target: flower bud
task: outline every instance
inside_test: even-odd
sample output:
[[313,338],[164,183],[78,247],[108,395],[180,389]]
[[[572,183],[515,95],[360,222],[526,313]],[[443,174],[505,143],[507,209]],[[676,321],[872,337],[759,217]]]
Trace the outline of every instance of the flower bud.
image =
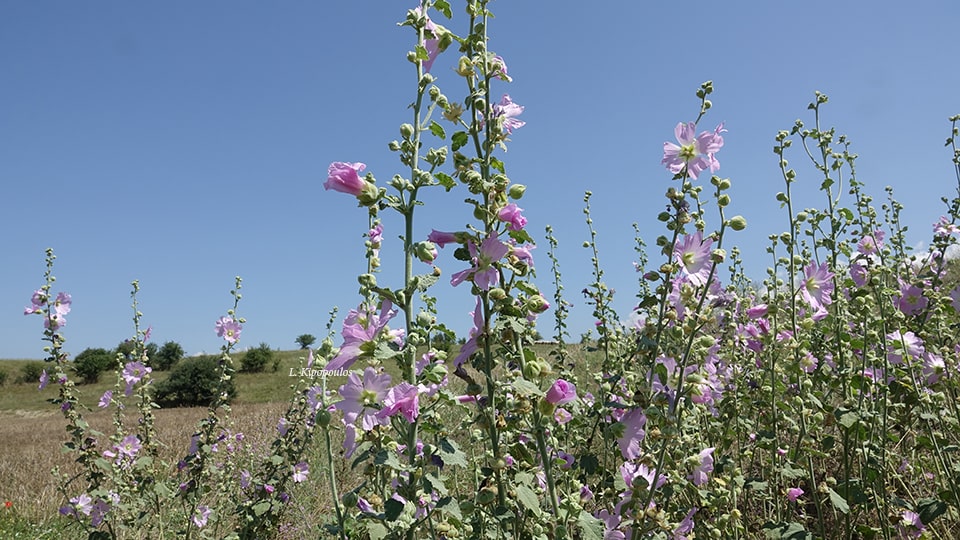
[[471,77],[474,73],[474,69],[473,64],[469,58],[464,56],[459,59],[457,67],[455,71],[460,75],[464,77]]
[[488,296],[490,300],[496,301],[500,301],[504,300],[507,296],[505,291],[502,288],[497,287],[491,288],[488,292]]
[[358,502],[358,497],[355,492],[351,491],[346,493],[342,497],[342,501],[345,507],[352,508],[356,506]]
[[731,228],[735,231],[742,231],[746,226],[746,221],[744,217],[740,215],[737,215],[730,219],[729,224]]
[[359,203],[364,206],[372,206],[379,201],[381,194],[380,190],[373,182],[366,182],[357,198]]
[[726,255],[726,251],[723,249],[714,249],[711,254],[711,261],[715,263],[722,263],[725,259]]
[[528,311],[538,314],[542,313],[550,308],[550,303],[541,295],[537,294],[532,296],[527,299],[525,307]]
[[331,413],[325,409],[323,409],[317,412],[315,420],[317,425],[322,428],[326,428],[329,424],[331,419]]
[[432,263],[438,256],[436,245],[429,241],[422,241],[415,244],[414,249],[415,254],[419,260],[425,263]]
[[526,186],[522,184],[514,184],[510,186],[509,193],[510,199],[518,200],[522,198],[526,190]]
[[400,143],[395,140],[388,143],[388,147],[390,150],[395,152],[400,150]]
[[718,206],[722,207],[726,207],[730,203],[730,199],[729,195],[725,194],[721,194],[718,198]]
[[414,127],[409,123],[405,123],[400,126],[400,130],[401,136],[405,139],[409,139],[413,135],[414,131]]

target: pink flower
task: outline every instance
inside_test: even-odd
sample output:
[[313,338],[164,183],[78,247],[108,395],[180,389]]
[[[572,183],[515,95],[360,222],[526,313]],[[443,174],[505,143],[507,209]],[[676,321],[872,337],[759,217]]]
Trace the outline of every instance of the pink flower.
[[548,391],[545,396],[546,401],[554,405],[562,405],[574,401],[577,397],[575,385],[562,379],[557,379]]
[[624,459],[632,460],[640,457],[640,450],[639,443],[644,439],[645,435],[644,427],[647,420],[641,409],[630,409],[620,420],[624,427],[623,435],[617,439],[618,446]]
[[109,406],[112,400],[112,391],[107,389],[101,397],[98,403],[98,407],[105,408]]
[[388,390],[383,400],[383,407],[376,415],[377,419],[385,420],[399,413],[402,414],[408,423],[413,423],[419,415],[418,388],[405,381]]
[[431,233],[428,236],[428,241],[432,242],[441,248],[445,247],[446,244],[451,243],[462,243],[458,238],[458,233],[444,232],[433,229]]
[[812,262],[804,268],[805,278],[802,283],[800,289],[801,295],[810,305],[815,311],[825,311],[825,308],[832,303],[832,299],[831,295],[835,289],[832,280],[834,276],[826,262],[817,265]]
[[483,333],[485,324],[482,306],[482,300],[480,296],[477,296],[475,309],[472,313],[474,324],[469,333],[469,338],[461,347],[457,357],[454,362],[455,369],[459,369],[479,348],[479,338]]
[[372,306],[362,305],[348,314],[343,323],[341,334],[344,340],[339,352],[325,367],[326,370],[348,369],[357,359],[370,353],[373,344],[383,337],[391,335],[387,325],[392,318],[396,316],[397,312],[389,300],[383,300],[378,314]]
[[524,210],[518,207],[515,203],[509,203],[498,212],[498,217],[500,220],[508,223],[508,229],[515,231],[519,231],[523,229],[527,223],[527,219],[520,213]]
[[93,499],[86,493],[82,493],[82,494],[69,500],[70,503],[75,511],[89,516],[93,508]]
[[378,408],[382,405],[391,381],[390,374],[378,374],[374,368],[367,366],[364,371],[362,381],[356,373],[348,374],[348,382],[340,387],[338,391],[343,399],[333,406],[344,414],[344,423],[353,425],[362,415],[362,426],[365,431],[371,431],[375,425],[388,425],[389,419],[377,417]]
[[328,169],[328,178],[324,185],[325,190],[332,190],[348,194],[359,197],[368,183],[363,179],[358,174],[363,171],[366,167],[365,163],[333,162]]
[[43,306],[45,306],[47,302],[47,294],[42,290],[36,290],[31,297],[31,306],[25,308],[24,315],[37,314],[43,314]]
[[680,122],[675,129],[675,136],[680,145],[668,142],[663,145],[664,154],[661,163],[672,173],[679,174],[685,170],[691,178],[696,179],[701,172],[708,169],[713,173],[719,169],[720,165],[715,156],[724,143],[721,133],[726,131],[721,123],[712,134],[705,131],[695,138],[696,125],[692,122],[684,123]]
[[803,489],[796,487],[787,489],[787,498],[789,502],[794,502],[805,493]]
[[451,278],[451,285],[456,286],[469,278],[482,290],[487,290],[499,284],[499,270],[492,264],[503,258],[510,250],[510,246],[499,240],[497,234],[495,233],[483,241],[479,247],[471,240],[468,244],[468,249],[471,255],[473,267],[456,273]]
[[714,460],[712,454],[716,448],[709,447],[699,453],[700,463],[689,477],[695,486],[700,486],[706,483],[709,479],[709,475],[714,469]]
[[493,120],[499,122],[506,134],[511,134],[514,130],[524,126],[526,122],[516,119],[524,110],[524,107],[513,102],[509,95],[504,94],[500,102],[491,106],[491,116]]
[[112,450],[107,450],[103,452],[104,457],[114,458],[118,464],[125,458],[133,460],[138,452],[142,447],[140,440],[136,435],[128,435],[122,439],[121,443],[113,445]]
[[231,317],[225,316],[217,320],[215,324],[217,335],[232,344],[238,342],[242,329],[242,325]]
[[300,483],[306,480],[309,473],[309,465],[305,462],[299,462],[293,467],[293,471],[292,480],[296,483]]
[[691,283],[696,286],[703,286],[707,281],[711,270],[710,251],[712,239],[703,240],[701,230],[693,234],[685,236],[683,240],[675,245],[673,251],[674,259],[680,264]]
[[423,10],[422,6],[419,6],[413,10],[418,16],[422,16],[427,20],[424,27],[425,33],[424,47],[428,56],[427,60],[423,60],[423,69],[425,73],[429,72],[434,62],[439,55],[440,51],[439,28]]
[[933,227],[934,233],[938,236],[948,236],[954,234],[960,233],[960,228],[955,224],[950,222],[945,216],[941,216],[938,221]]
[[897,301],[897,308],[906,315],[917,315],[927,308],[929,301],[923,294],[923,290],[919,287],[900,280],[900,295]]
[[204,505],[199,505],[196,510],[196,512],[191,519],[195,526],[199,528],[203,528],[207,523],[211,510],[208,506]]
[[42,390],[48,385],[49,381],[49,376],[46,370],[44,369],[41,374],[39,378],[39,385],[38,390]]
[[126,383],[125,395],[129,396],[132,394],[133,386],[142,380],[144,376],[152,372],[152,368],[145,366],[142,362],[136,361],[138,362],[130,362],[126,364],[122,373],[122,377]]
[[875,253],[884,246],[883,245],[885,235],[884,231],[878,229],[873,232],[862,237],[858,244],[858,252],[865,255],[870,255]]

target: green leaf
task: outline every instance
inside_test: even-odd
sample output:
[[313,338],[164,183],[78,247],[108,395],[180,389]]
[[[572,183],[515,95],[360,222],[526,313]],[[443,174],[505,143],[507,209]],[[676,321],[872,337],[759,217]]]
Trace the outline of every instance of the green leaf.
[[784,478],[791,479],[803,478],[806,474],[804,470],[798,468],[794,468],[789,464],[785,464],[781,470],[781,474]]
[[434,8],[448,18],[452,18],[452,11],[449,3],[445,0],[437,0],[434,4]]
[[582,510],[577,521],[577,525],[581,532],[581,538],[584,540],[602,540],[604,535],[604,525],[602,521],[595,517],[585,510]]
[[516,394],[523,396],[542,396],[544,393],[537,385],[532,382],[522,378],[518,378],[511,383],[511,387]]
[[918,502],[917,507],[918,513],[923,524],[928,525],[938,517],[946,512],[948,506],[942,501],[934,499],[923,499]]
[[441,459],[443,460],[444,464],[449,465],[467,467],[466,456],[459,448],[454,441],[444,438],[440,440],[438,447]]
[[432,134],[441,139],[445,139],[446,137],[445,131],[441,125],[435,121],[431,121],[429,126],[429,130]]
[[580,456],[579,461],[579,466],[586,474],[591,475],[595,473],[599,468],[599,462],[598,457],[594,454],[591,453]]
[[370,540],[381,540],[387,537],[388,533],[387,528],[383,524],[379,523],[367,523],[367,532],[369,536]]
[[539,503],[539,499],[536,494],[531,488],[524,484],[518,484],[515,488],[519,502],[536,516],[539,516],[542,512]]
[[252,506],[252,509],[255,515],[259,517],[265,513],[270,510],[271,505],[270,501],[262,501]]
[[436,172],[438,173],[434,173],[434,177],[440,185],[444,187],[448,193],[456,184],[453,178],[446,174],[441,172]]
[[433,474],[431,473],[426,473],[423,478],[425,484],[424,487],[426,491],[435,491],[440,496],[446,496],[448,492],[442,480]]
[[405,505],[396,499],[390,498],[384,504],[386,521],[395,521],[402,513]]
[[397,457],[396,453],[385,449],[378,452],[373,462],[378,465],[385,465],[395,470],[403,470],[404,467]]
[[490,162],[491,166],[502,174],[505,174],[505,168],[503,162],[496,158],[491,158]]
[[765,537],[770,540],[812,540],[813,536],[806,532],[802,525],[795,522],[784,524],[781,523],[775,524],[767,522],[763,527]]
[[831,488],[827,488],[831,502],[835,508],[844,514],[848,514],[850,510],[849,506],[846,500],[839,494]]
[[468,144],[469,139],[467,133],[463,131],[459,131],[454,133],[451,139],[452,143],[451,150],[456,151],[464,146]]

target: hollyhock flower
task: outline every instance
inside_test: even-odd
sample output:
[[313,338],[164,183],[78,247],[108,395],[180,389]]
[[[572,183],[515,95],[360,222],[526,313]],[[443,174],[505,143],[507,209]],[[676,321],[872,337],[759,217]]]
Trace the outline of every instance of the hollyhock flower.
[[524,210],[513,203],[509,203],[498,212],[498,217],[500,221],[507,222],[509,230],[518,231],[523,229],[527,223],[527,219],[520,213]]
[[328,166],[328,178],[324,185],[325,190],[331,190],[359,197],[368,183],[358,175],[366,168],[365,163],[333,162]]
[[499,284],[499,273],[493,263],[503,258],[510,250],[510,246],[498,239],[498,235],[495,233],[483,240],[479,247],[472,241],[468,242],[468,249],[470,253],[473,266],[455,274],[451,278],[451,285],[456,286],[469,278],[482,290],[487,290]]
[[491,106],[491,116],[494,121],[501,120],[503,130],[508,134],[512,134],[513,130],[518,129],[524,126],[526,122],[516,119],[524,110],[524,107],[513,102],[509,95],[504,94],[500,102]]
[[581,486],[580,493],[580,497],[581,503],[588,501],[593,499],[595,495],[588,485],[585,484]]
[[374,257],[378,256],[382,244],[383,236],[383,226],[381,223],[377,223],[374,227],[369,230],[367,234]]
[[398,413],[402,414],[408,423],[413,423],[419,415],[418,388],[405,381],[389,389],[383,399],[383,407],[376,415],[377,419],[387,420]]
[[926,527],[917,513],[906,509],[902,514],[901,522],[898,524],[898,528],[901,538],[920,538]]
[[940,355],[928,352],[924,352],[923,355],[924,362],[922,372],[926,385],[929,386],[936,384],[946,367],[944,360]]
[[766,316],[769,310],[767,304],[758,304],[753,306],[752,306],[746,310],[747,316],[752,319],[755,319]]
[[946,216],[941,216],[937,222],[933,226],[934,233],[938,236],[948,236],[954,234],[960,233],[960,227],[950,222]]
[[137,435],[128,435],[118,444],[114,444],[111,450],[107,450],[103,452],[104,457],[114,458],[118,464],[125,458],[133,460],[138,452],[143,447]]
[[138,362],[130,362],[125,365],[122,373],[122,377],[126,383],[125,395],[129,396],[132,394],[133,386],[141,381],[144,376],[152,372],[152,368],[145,366],[142,362],[136,361]]
[[835,289],[832,280],[834,274],[829,269],[828,263],[824,262],[819,265],[811,262],[804,269],[805,278],[801,284],[800,291],[803,298],[814,310],[819,311],[825,310],[826,307],[832,303],[832,299],[831,295]]
[[641,409],[630,409],[620,420],[624,427],[623,435],[616,440],[624,459],[630,460],[637,459],[640,455],[640,448],[639,443],[644,439],[645,435],[644,427],[647,421],[647,418]]
[[558,424],[563,425],[567,423],[574,418],[570,412],[563,408],[557,408],[554,413],[554,419]]
[[621,521],[620,515],[616,512],[612,514],[605,509],[604,509],[599,512],[597,516],[604,524],[604,540],[625,540],[626,536],[624,532],[619,530],[619,528]]
[[378,374],[374,368],[367,366],[364,371],[362,381],[358,374],[354,373],[349,374],[347,382],[338,389],[338,393],[344,398],[333,406],[344,414],[344,423],[353,424],[361,417],[361,426],[366,431],[372,430],[375,425],[385,425],[389,424],[389,418],[377,418],[378,407],[382,404],[392,379],[389,374]]
[[849,271],[851,278],[856,286],[861,288],[867,283],[868,271],[867,267],[858,261],[853,261],[850,266]]
[[712,446],[701,451],[698,456],[700,461],[698,465],[693,472],[688,478],[692,481],[695,486],[701,486],[709,480],[709,475],[714,469],[714,460],[712,455],[715,449]]
[[684,123],[680,122],[675,128],[675,136],[680,145],[669,142],[665,142],[663,146],[664,154],[661,162],[671,173],[678,174],[685,170],[691,178],[696,179],[701,172],[708,169],[713,173],[719,169],[720,165],[715,155],[722,147],[724,143],[721,133],[726,131],[721,123],[712,133],[705,131],[695,137],[696,125],[692,122]]
[[787,489],[787,498],[789,502],[794,502],[805,493],[803,489],[798,487],[795,487]]
[[242,470],[240,474],[240,484],[242,489],[246,489],[250,486],[252,478],[251,473],[247,470]]
[[900,280],[900,295],[896,303],[899,310],[906,315],[910,316],[919,314],[928,307],[929,301],[923,294],[923,290],[919,287]]
[[899,365],[904,363],[904,353],[909,360],[918,360],[925,351],[922,340],[911,331],[903,332],[896,330],[886,336],[890,343],[891,349],[888,355],[889,362],[894,365]]
[[205,505],[200,505],[196,508],[196,512],[191,519],[195,526],[199,528],[203,528],[207,523],[209,517],[211,513],[211,509]]
[[710,238],[703,240],[702,231],[698,231],[694,234],[685,236],[683,240],[674,246],[673,254],[676,262],[682,266],[685,274],[692,284],[696,286],[703,286],[709,277],[711,266],[710,254],[712,242]]
[[359,357],[369,354],[372,348],[369,344],[374,344],[380,336],[389,331],[387,324],[397,314],[397,310],[392,309],[392,303],[388,300],[382,300],[379,314],[370,306],[362,305],[348,314],[343,323],[341,334],[344,340],[339,352],[325,367],[326,370],[348,369]]
[[91,524],[93,527],[97,527],[101,525],[106,514],[110,511],[111,507],[107,502],[101,499],[97,499],[91,510],[90,517],[91,515]]
[[216,331],[218,336],[224,339],[231,344],[235,343],[239,340],[242,329],[242,325],[231,317],[224,316],[216,321],[215,325]]
[[24,315],[37,314],[43,314],[43,306],[45,306],[47,302],[47,295],[43,290],[37,289],[31,297],[31,306],[24,308]]
[[660,488],[667,480],[666,476],[662,474],[656,475],[656,485],[654,485],[655,470],[648,468],[644,463],[639,464],[627,461],[623,463],[619,469],[622,478],[629,489],[633,488],[635,482],[641,478],[646,481],[646,487]]
[[419,6],[414,9],[415,15],[424,17],[426,20],[424,28],[425,34],[424,47],[427,53],[428,58],[423,61],[423,70],[425,73],[429,72],[434,62],[441,52],[440,47],[440,41],[439,37],[440,29],[423,10],[422,6]]
[[306,480],[309,473],[309,465],[305,462],[300,462],[293,466],[293,471],[292,480],[296,483],[300,483]]
[[41,374],[39,378],[39,385],[38,390],[42,390],[48,385],[49,381],[49,376],[46,370],[44,369]]
[[693,532],[694,525],[695,525],[693,517],[699,509],[695,507],[689,511],[681,522],[673,532],[673,540],[688,540],[688,535]]
[[75,511],[89,516],[93,507],[93,500],[91,496],[86,493],[83,493],[78,496],[71,498],[69,501]]
[[107,389],[103,394],[98,402],[98,407],[103,408],[108,407],[112,400],[112,391]]
[[285,417],[281,417],[278,421],[277,429],[278,433],[281,437],[285,436],[289,430],[289,422]]
[[439,231],[433,229],[427,238],[428,240],[441,248],[445,247],[446,244],[451,243],[462,243],[463,233],[455,233]]
[[575,385],[562,379],[557,379],[546,393],[545,400],[554,405],[562,405],[573,401],[577,398]]
[[858,243],[858,252],[864,255],[871,255],[877,253],[881,248],[882,250],[885,235],[884,231],[877,229],[873,233],[865,235]]
[[514,242],[511,242],[510,247],[510,254],[512,257],[516,257],[517,260],[526,264],[529,268],[533,268],[534,262],[531,250],[535,249],[536,246],[531,244],[522,245],[518,245]]
[[819,361],[812,353],[808,352],[799,360],[799,365],[802,370],[807,373],[811,373],[817,368]]
[[56,298],[53,305],[55,313],[61,316],[61,317],[67,315],[71,309],[72,299],[70,294],[59,292]]

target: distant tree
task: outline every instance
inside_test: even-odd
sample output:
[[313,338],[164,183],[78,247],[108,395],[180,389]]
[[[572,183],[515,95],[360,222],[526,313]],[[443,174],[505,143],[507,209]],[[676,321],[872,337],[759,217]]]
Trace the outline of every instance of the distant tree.
[[122,354],[126,360],[131,361],[136,350],[136,343],[133,341],[128,339],[123,341],[116,347],[115,352],[118,354]]
[[87,348],[76,356],[73,363],[73,367],[75,372],[85,384],[93,384],[99,381],[101,373],[110,369],[115,363],[115,355],[106,349],[100,348]]
[[155,343],[150,342],[145,345],[144,350],[146,354],[148,359],[151,360],[156,357],[159,351],[159,346]]
[[0,368],[0,386],[4,385],[8,377],[8,372],[4,369]]
[[31,363],[24,364],[21,369],[21,373],[16,382],[21,383],[37,383],[42,373],[45,368],[45,364],[42,362],[29,362]]
[[277,365],[274,361],[274,352],[267,343],[261,343],[258,347],[248,350],[241,359],[241,372],[255,373],[265,371],[269,364],[276,370]]
[[173,341],[167,341],[160,348],[155,355],[149,357],[151,367],[159,371],[165,371],[170,369],[175,365],[183,358],[185,353],[181,345]]
[[296,338],[295,342],[300,346],[300,349],[308,349],[312,344],[316,342],[316,337],[310,334],[302,334]]
[[[184,360],[175,366],[167,379],[156,384],[154,398],[157,403],[162,406],[194,406],[209,405],[217,395],[217,391],[219,379],[219,358],[211,356],[201,356]],[[236,389],[233,379],[227,379],[224,389],[230,399],[236,396]]]

